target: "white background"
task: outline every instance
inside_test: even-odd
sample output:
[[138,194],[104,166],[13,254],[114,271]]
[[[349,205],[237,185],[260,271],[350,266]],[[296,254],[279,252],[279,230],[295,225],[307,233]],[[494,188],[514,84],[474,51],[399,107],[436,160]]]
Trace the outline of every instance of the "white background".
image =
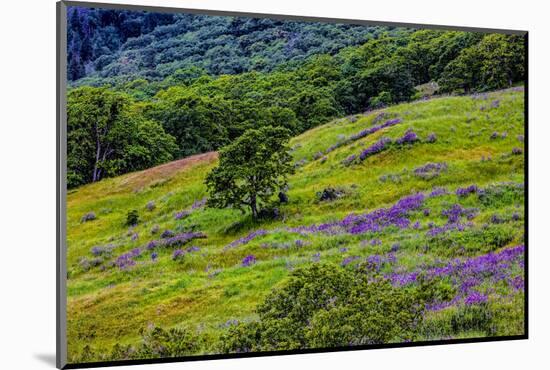
[[[2,2],[0,26],[0,95],[0,247],[0,369],[37,369],[54,367],[55,351],[55,126],[55,0],[9,0]],[[322,2],[318,0],[280,0],[267,2],[248,0],[125,0],[135,4],[358,19],[528,30],[530,34],[529,66],[530,82],[529,159],[530,275],[530,340],[521,341],[317,354],[156,365],[147,365],[152,369],[245,369],[368,368],[389,369],[403,367],[409,369],[527,369],[548,368],[548,352],[550,348],[549,271],[550,248],[546,239],[549,193],[546,188],[550,156],[549,108],[550,104],[549,82],[550,38],[548,12],[543,1],[472,0],[436,1],[410,0],[342,0]]]

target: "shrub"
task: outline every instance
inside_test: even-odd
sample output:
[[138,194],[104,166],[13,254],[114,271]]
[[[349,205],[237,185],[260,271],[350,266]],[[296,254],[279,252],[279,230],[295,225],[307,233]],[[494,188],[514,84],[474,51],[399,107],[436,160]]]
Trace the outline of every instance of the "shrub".
[[331,264],[315,264],[294,271],[284,285],[272,291],[258,307],[259,322],[243,323],[231,327],[221,338],[221,352],[235,352],[284,350],[383,343],[394,341],[405,341],[413,339],[415,326],[420,317],[420,307],[417,303],[416,295],[404,289],[395,288],[385,279],[368,277],[363,273],[351,269],[347,270]]
[[288,203],[289,199],[288,200],[288,196],[284,191],[283,193],[282,191],[278,193],[279,202],[282,203]]
[[146,330],[141,330],[142,340],[136,349],[135,358],[158,358],[182,356],[187,356],[195,353],[199,350],[202,340],[196,333],[184,328],[175,328],[167,330],[157,327],[151,327]]
[[345,196],[345,192],[343,189],[337,188],[328,187],[319,192],[316,193],[316,196],[319,201],[332,201],[341,198]]
[[84,223],[85,222],[91,221],[96,219],[96,214],[93,212],[89,212],[82,216],[81,221],[82,222]]
[[129,226],[134,226],[138,224],[139,220],[139,215],[137,210],[132,210],[127,213],[126,221],[126,225]]

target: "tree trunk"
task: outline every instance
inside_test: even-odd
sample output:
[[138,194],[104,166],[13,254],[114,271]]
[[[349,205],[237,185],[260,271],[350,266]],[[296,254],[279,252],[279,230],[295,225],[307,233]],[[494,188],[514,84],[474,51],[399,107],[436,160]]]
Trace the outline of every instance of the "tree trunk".
[[99,170],[98,165],[100,160],[101,146],[99,142],[99,140],[97,140],[96,158],[93,171],[93,177],[92,182],[95,182],[99,180]]
[[256,220],[258,215],[257,207],[256,196],[254,193],[253,195],[251,195],[250,203],[250,207],[252,212],[253,219]]

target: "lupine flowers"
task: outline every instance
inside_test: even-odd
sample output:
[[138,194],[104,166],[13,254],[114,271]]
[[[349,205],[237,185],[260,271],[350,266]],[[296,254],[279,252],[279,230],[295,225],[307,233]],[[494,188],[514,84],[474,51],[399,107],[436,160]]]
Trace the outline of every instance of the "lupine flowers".
[[[343,146],[372,134],[382,129],[396,125],[402,122],[402,119],[398,118],[394,118],[396,119],[391,119],[380,125],[374,126],[363,130],[357,133],[352,135],[348,138],[342,138],[336,143],[331,146],[324,151],[324,154],[327,154]],[[321,158],[323,153],[319,152],[314,155],[314,160]]]

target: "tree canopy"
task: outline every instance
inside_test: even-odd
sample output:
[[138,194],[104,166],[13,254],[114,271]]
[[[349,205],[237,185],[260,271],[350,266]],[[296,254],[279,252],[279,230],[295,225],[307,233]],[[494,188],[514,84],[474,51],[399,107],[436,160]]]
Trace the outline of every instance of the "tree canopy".
[[111,91],[105,88],[84,87],[70,92],[68,98],[67,111],[68,133],[67,143],[68,147],[68,159],[67,163],[68,179],[68,187],[74,187],[84,183],[97,181],[104,177],[142,169],[171,160],[177,148],[173,137],[165,133],[160,123],[145,118],[136,110],[138,106],[131,106],[129,97],[123,94]]
[[249,208],[253,218],[257,219],[259,209],[270,201],[271,197],[287,185],[287,175],[293,172],[290,156],[287,145],[290,133],[286,128],[267,126],[259,129],[248,130],[234,142],[222,148],[219,153],[219,165],[207,175],[206,182],[210,195],[208,206],[219,208],[231,207],[242,210]]

